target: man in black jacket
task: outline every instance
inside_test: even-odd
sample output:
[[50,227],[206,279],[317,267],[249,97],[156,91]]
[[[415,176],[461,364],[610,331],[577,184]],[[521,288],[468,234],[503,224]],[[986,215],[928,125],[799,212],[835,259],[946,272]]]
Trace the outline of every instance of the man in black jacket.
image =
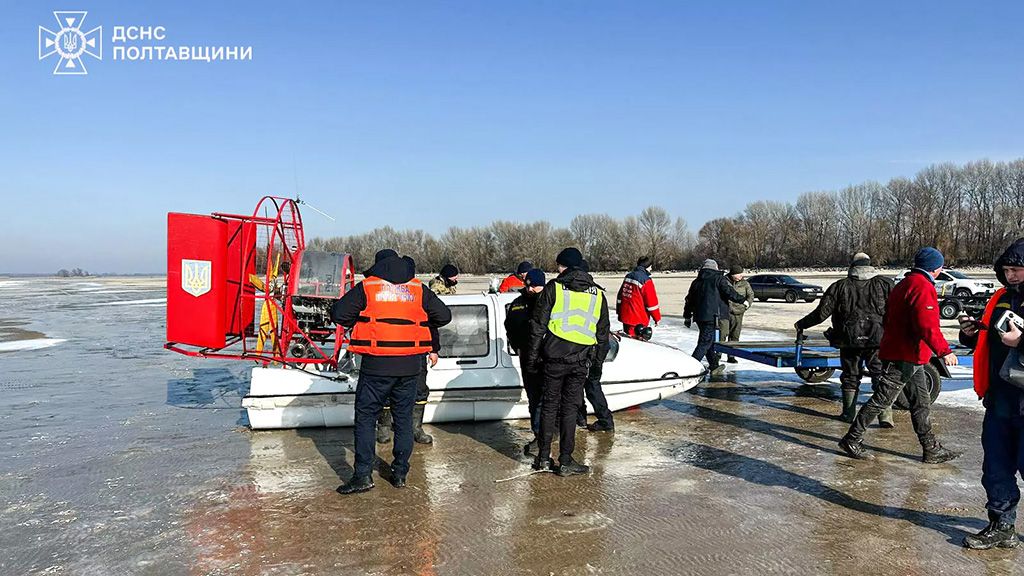
[[[602,288],[595,284],[592,277],[581,269],[583,262],[582,254],[575,248],[566,248],[559,253],[556,262],[560,273],[557,278],[549,282],[539,297],[531,322],[530,359],[533,368],[542,361],[544,375],[540,442],[534,469],[554,468],[559,476],[588,473],[589,467],[573,461],[577,412],[583,400],[583,388],[591,365],[595,362],[603,363],[606,354],[610,328],[607,302]],[[550,458],[554,429],[559,422],[560,442],[559,466],[555,468]]]
[[333,305],[331,315],[334,322],[352,330],[348,353],[361,354],[355,402],[355,463],[353,477],[337,490],[344,495],[373,489],[372,469],[375,458],[374,427],[385,403],[390,397],[394,432],[392,483],[397,487],[405,487],[413,445],[412,413],[416,395],[417,380],[424,363],[424,356],[433,349],[433,336],[430,329],[446,325],[451,321],[451,312],[436,295],[415,279],[415,270],[412,262],[394,255],[384,255],[365,273],[366,279],[355,286]]
[[706,355],[711,377],[720,376],[724,371],[724,367],[720,363],[720,355],[713,351],[716,330],[720,319],[728,317],[730,301],[742,304],[745,300],[733,287],[726,277],[719,270],[717,262],[712,259],[706,259],[696,279],[692,282],[684,302],[684,325],[689,328],[694,320],[698,323],[699,331],[698,341],[693,354],[694,359],[702,360]]
[[544,290],[546,279],[543,270],[534,268],[526,272],[524,279],[524,285],[519,296],[510,304],[506,314],[505,327],[510,347],[520,357],[520,365],[524,388],[527,395],[532,431],[535,438],[524,447],[524,453],[529,455],[536,450],[540,436],[541,413],[540,408],[543,389],[543,375],[540,364],[530,356],[531,350],[529,346],[531,318],[540,293]]
[[[878,348],[881,342],[883,321],[887,301],[895,283],[887,277],[877,274],[867,254],[858,252],[852,258],[847,277],[836,282],[829,286],[814,311],[795,323],[798,332],[806,330],[823,322],[831,316],[832,328],[825,333],[831,344],[840,350],[841,373],[840,377],[843,407],[840,417],[843,421],[852,423],[857,413],[857,401],[862,375],[866,372],[875,384],[882,371],[882,363],[878,355]],[[888,428],[894,427],[891,406],[881,413],[878,418],[880,426]]]
[[981,481],[986,493],[989,525],[977,534],[965,536],[964,546],[971,549],[1012,548],[1020,544],[1015,528],[1017,507],[1021,495],[1016,476],[1024,473],[1024,387],[1024,382],[1011,382],[999,375],[1014,350],[1019,355],[1024,353],[1024,340],[1020,329],[1014,327],[1002,333],[995,328],[1008,311],[1024,317],[1024,237],[1013,243],[995,262],[996,275],[1004,287],[993,296],[980,323],[971,317],[961,316],[960,342],[975,349],[974,379],[975,388],[985,407],[981,439],[984,455]]

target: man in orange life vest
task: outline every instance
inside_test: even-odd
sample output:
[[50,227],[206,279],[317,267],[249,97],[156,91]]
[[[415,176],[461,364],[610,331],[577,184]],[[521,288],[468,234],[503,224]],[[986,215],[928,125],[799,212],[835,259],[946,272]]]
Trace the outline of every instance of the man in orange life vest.
[[396,487],[405,487],[413,445],[413,412],[417,382],[426,355],[434,348],[431,329],[446,325],[451,321],[451,312],[432,291],[428,290],[416,278],[412,260],[400,258],[391,251],[381,252],[371,268],[365,272],[366,278],[343,296],[332,308],[332,320],[343,327],[352,328],[348,351],[361,356],[355,403],[355,463],[353,477],[337,490],[344,495],[373,489],[372,471],[375,455],[375,425],[385,403],[390,398],[394,433],[393,460],[391,468],[392,483]]
[[508,276],[502,281],[497,292],[504,293],[520,290],[525,287],[525,279],[526,275],[533,267],[532,263],[528,261],[524,261],[518,264],[518,265],[515,273]]
[[1015,528],[1016,510],[1021,495],[1015,474],[1024,473],[1024,383],[1002,370],[1005,362],[1014,360],[1010,353],[1016,351],[1019,370],[1019,354],[1024,351],[1024,341],[1021,330],[1010,321],[1006,331],[997,330],[1002,316],[1010,312],[1024,317],[1024,237],[1007,248],[995,263],[996,274],[1003,287],[990,300],[980,322],[968,316],[960,317],[960,342],[974,348],[974,386],[986,409],[982,427],[981,441],[984,454],[981,482],[986,492],[989,523],[981,532],[965,537],[963,546],[973,549],[1012,548],[1020,544]]

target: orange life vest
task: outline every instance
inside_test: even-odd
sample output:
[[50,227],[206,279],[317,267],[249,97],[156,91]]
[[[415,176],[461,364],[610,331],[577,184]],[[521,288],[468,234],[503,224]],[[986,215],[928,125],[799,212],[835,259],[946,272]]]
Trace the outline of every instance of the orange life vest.
[[1000,288],[988,302],[981,321],[987,328],[978,330],[978,339],[974,354],[973,366],[974,388],[980,399],[984,397],[990,385],[990,379],[988,331],[993,316],[1000,299],[1006,292],[1006,288]]
[[423,285],[417,278],[403,284],[393,284],[379,278],[371,277],[362,282],[367,304],[360,315],[352,332],[349,347],[349,352],[379,356],[407,356],[425,354],[431,351],[431,334],[427,323],[428,317],[423,307]]

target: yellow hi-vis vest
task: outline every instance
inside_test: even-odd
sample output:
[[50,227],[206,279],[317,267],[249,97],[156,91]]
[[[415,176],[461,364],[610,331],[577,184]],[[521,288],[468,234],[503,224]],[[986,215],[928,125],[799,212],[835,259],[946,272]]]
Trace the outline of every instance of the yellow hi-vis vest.
[[603,293],[595,287],[594,292],[578,292],[570,290],[560,283],[555,282],[555,303],[551,310],[548,330],[554,335],[567,341],[583,345],[596,345],[597,324],[600,319],[601,311],[603,304]]

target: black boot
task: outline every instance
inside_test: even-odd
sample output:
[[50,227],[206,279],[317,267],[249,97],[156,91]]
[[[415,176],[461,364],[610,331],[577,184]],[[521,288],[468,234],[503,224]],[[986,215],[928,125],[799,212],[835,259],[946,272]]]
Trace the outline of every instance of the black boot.
[[727,362],[730,363],[734,363],[732,364],[738,363],[738,361],[735,357],[731,356],[728,356],[727,358]]
[[959,457],[963,453],[944,448],[937,440],[932,439],[923,443],[923,451],[922,462],[930,464],[937,464],[947,462]]
[[377,443],[385,444],[391,441],[392,435],[392,416],[390,408],[385,408],[378,418],[376,425],[376,439]]
[[588,431],[595,432],[614,432],[614,425],[601,420],[597,420],[587,426]]
[[1014,548],[1018,546],[1019,540],[1014,525],[1007,523],[993,521],[985,528],[976,534],[966,536],[963,541],[963,546],[969,549],[980,550],[987,550],[995,547],[1002,548]]
[[413,416],[413,424],[414,442],[422,444],[432,444],[433,440],[432,436],[424,432],[422,428],[423,419],[424,415],[425,405],[418,403],[414,405]]
[[555,470],[555,466],[553,460],[550,458],[541,458],[538,456],[534,461],[532,468],[535,470]]
[[868,459],[869,456],[864,449],[861,440],[854,439],[848,436],[845,436],[839,443],[839,447],[849,456],[856,459]]
[[556,474],[561,477],[565,477],[573,475],[580,475],[589,473],[590,467],[576,462],[573,458],[569,457],[566,461],[561,462],[557,469]]
[[842,411],[839,418],[844,422],[851,423],[855,420],[857,412],[857,401],[858,391],[844,389],[842,392]]
[[374,488],[374,484],[370,476],[353,476],[349,481],[336,489],[337,492],[344,495],[367,491]]
[[397,473],[392,467],[391,474],[391,482],[394,487],[398,488],[402,488],[406,487],[407,483],[407,474],[403,474]]

